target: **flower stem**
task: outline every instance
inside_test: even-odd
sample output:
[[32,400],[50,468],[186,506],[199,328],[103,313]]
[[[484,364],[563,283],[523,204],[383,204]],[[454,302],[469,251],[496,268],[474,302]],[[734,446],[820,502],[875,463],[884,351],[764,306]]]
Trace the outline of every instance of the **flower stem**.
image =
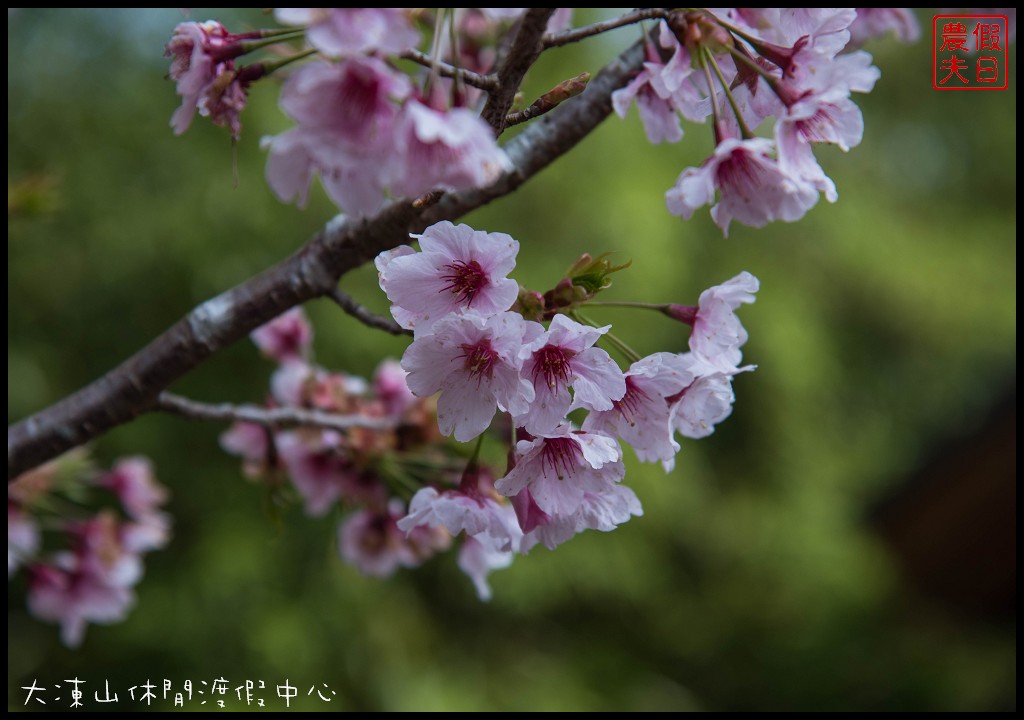
[[[627,360],[631,364],[640,360],[641,356],[633,350],[625,343],[610,332],[603,334],[603,338],[608,340],[610,344],[618,350]],[[576,309],[569,314],[579,321],[595,327],[602,327],[591,319],[581,313]]]
[[242,43],[244,53],[252,52],[261,48],[289,40],[298,38],[303,36],[305,29],[293,30],[283,31],[275,35],[265,35],[261,40],[247,41]]
[[314,49],[310,49],[301,53],[279,60],[262,64],[264,69],[264,76],[268,75],[292,63],[306,58],[319,52]]
[[733,95],[717,62],[710,50],[704,48],[706,60],[711,66],[715,72],[721,85],[742,133],[743,139],[752,139],[754,135],[747,126],[744,120]]
[[655,310],[663,313],[668,305],[664,304],[649,303],[628,301],[591,301],[586,303],[589,306],[616,307],[637,308]]

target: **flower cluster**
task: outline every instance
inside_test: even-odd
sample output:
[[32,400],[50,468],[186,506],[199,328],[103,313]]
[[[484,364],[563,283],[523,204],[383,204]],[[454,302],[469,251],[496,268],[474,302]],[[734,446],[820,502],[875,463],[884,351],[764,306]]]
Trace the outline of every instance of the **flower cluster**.
[[[827,142],[846,151],[860,143],[863,133],[863,115],[850,98],[852,92],[870,93],[880,74],[865,51],[849,51],[867,38],[894,29],[902,39],[916,38],[917,26],[910,11],[894,9],[725,8],[674,13],[659,25],[657,43],[647,40],[647,63],[629,85],[613,94],[613,107],[623,118],[634,99],[650,142],[677,142],[683,135],[678,116],[700,123],[712,116],[716,146],[711,156],[698,168],[686,168],[666,195],[669,212],[688,220],[700,206],[710,205],[713,219],[727,235],[732,219],[758,228],[774,220],[796,221],[815,205],[821,192],[832,203],[838,198],[835,186],[814,157],[813,145]],[[771,139],[753,135],[767,117],[777,118]]]
[[[269,427],[249,422],[236,422],[220,438],[225,451],[242,457],[245,475],[269,483],[281,498],[294,493],[308,516],[322,517],[340,504],[348,512],[337,529],[341,557],[370,576],[387,576],[400,567],[415,567],[451,542],[446,533],[426,531],[407,536],[395,524],[405,513],[405,504],[397,495],[408,494],[408,489],[425,471],[445,473],[449,460],[438,446],[439,437],[432,403],[415,397],[407,387],[405,371],[394,361],[382,361],[370,383],[358,377],[328,370],[312,362],[313,331],[303,311],[296,307],[253,332],[251,337],[260,350],[280,365],[271,377],[269,407],[317,411],[326,416],[352,419],[350,429],[309,425],[292,428]],[[282,478],[289,480],[287,487],[280,486]]]
[[245,42],[259,37],[261,33],[232,34],[220,23],[212,20],[204,22],[187,22],[177,25],[164,53],[173,60],[169,76],[176,81],[178,94],[182,96],[182,104],[172,116],[171,124],[176,134],[183,134],[189,127],[197,110],[201,116],[210,118],[216,125],[228,127],[236,140],[239,136],[241,128],[239,116],[246,104],[248,85],[263,74],[262,67],[254,66],[243,71],[235,67],[234,59],[248,51]]
[[[620,442],[632,445],[639,460],[672,468],[681,437],[702,438],[730,414],[733,402],[732,377],[743,371],[741,348],[748,338],[734,311],[753,300],[759,282],[747,272],[701,294],[696,305],[650,306],[692,327],[689,352],[635,357],[604,328],[582,323],[579,309],[611,284],[610,275],[627,267],[584,255],[552,290],[542,294],[522,289],[511,277],[520,244],[507,234],[485,232],[443,221],[414,236],[420,249],[402,245],[376,257],[379,279],[396,321],[415,336],[400,362],[383,361],[371,382],[320,367],[312,361],[312,329],[301,309],[293,309],[251,333],[254,343],[279,366],[271,378],[268,408],[305,412],[288,428],[279,422],[237,422],[221,437],[222,448],[243,458],[245,475],[267,483],[281,500],[292,494],[314,518],[341,507],[338,535],[340,557],[367,575],[379,577],[420,564],[459,538],[458,565],[473,581],[481,598],[491,597],[487,575],[540,543],[552,549],[586,529],[609,531],[643,511],[638,497],[624,482],[625,470]],[[508,465],[501,471],[481,453],[482,440],[492,426]],[[624,371],[599,343],[609,342],[634,361]],[[476,443],[470,454],[444,438]]]
[[[9,581],[23,567],[28,575],[28,608],[37,618],[61,624],[62,641],[73,648],[82,642],[87,623],[112,623],[122,620],[135,602],[134,587],[143,575],[142,555],[167,544],[170,531],[170,518],[160,509],[167,499],[167,490],[155,480],[149,460],[139,457],[122,459],[109,471],[97,474],[80,455],[72,454],[21,476],[8,486],[8,561]],[[111,498],[113,503],[100,503],[104,496]],[[92,508],[89,514],[83,514],[86,507]]]
[[[390,8],[277,8],[274,17],[288,28],[232,35],[217,21],[180,23],[166,51],[173,59],[171,74],[184,100],[171,122],[178,134],[188,129],[195,110],[230,129],[237,139],[249,84],[292,62],[315,56],[288,77],[281,92],[280,105],[297,126],[262,142],[269,152],[265,178],[279,199],[305,205],[313,178],[318,175],[326,194],[352,217],[366,217],[378,211],[388,196],[416,198],[431,190],[455,190],[485,186],[511,167],[508,156],[498,147],[493,129],[469,107],[479,93],[422,68],[418,79],[400,70],[398,60],[418,46],[422,36],[416,25],[424,11]],[[491,71],[498,38],[494,28],[524,12],[493,12],[442,10],[468,40],[459,48],[437,47],[435,53],[457,55],[457,66],[480,74]],[[271,43],[284,52],[287,42],[302,37],[311,49],[271,60],[236,67],[235,59]]]
[[[748,338],[734,312],[740,304],[752,302],[759,282],[747,272],[702,294],[697,306],[663,306],[663,312],[693,325],[688,354],[659,353],[636,359],[625,372],[597,342],[609,338],[610,326],[596,327],[579,321],[578,307],[608,284],[607,274],[618,269],[601,260],[578,263],[559,287],[543,296],[533,292],[530,315],[550,316],[549,325],[524,317],[522,297],[532,297],[507,276],[514,266],[518,243],[508,236],[441,221],[417,236],[419,251],[405,245],[377,257],[380,285],[391,301],[394,318],[415,335],[402,360],[410,390],[422,399],[436,395],[439,430],[463,443],[481,437],[501,412],[518,436],[505,476],[482,485],[473,462],[458,488],[425,487],[414,495],[409,514],[397,527],[411,533],[424,527],[443,528],[453,535],[465,533],[467,546],[478,548],[484,567],[502,567],[540,542],[551,549],[587,528],[608,531],[643,511],[638,498],[622,481],[625,473],[619,440],[632,445],[640,461],[660,462],[669,470],[680,447],[674,436],[704,437],[732,411],[732,376],[752,367],[741,367],[741,346]],[[580,426],[568,419],[576,410],[587,413]],[[511,523],[510,504],[518,523]],[[486,589],[477,573],[478,588]]]

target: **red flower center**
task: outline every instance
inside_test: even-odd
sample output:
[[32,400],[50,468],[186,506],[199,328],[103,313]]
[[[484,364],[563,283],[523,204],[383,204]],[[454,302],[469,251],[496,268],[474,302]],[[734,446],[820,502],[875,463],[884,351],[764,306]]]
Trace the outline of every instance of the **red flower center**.
[[567,385],[571,378],[571,359],[575,356],[574,352],[558,346],[547,345],[535,352],[533,358],[533,368],[532,373],[534,386],[541,382],[553,390],[559,383]]
[[566,476],[570,476],[574,474],[577,467],[581,464],[583,457],[581,448],[577,442],[568,437],[545,438],[541,459],[542,467],[547,467],[556,474],[559,480],[564,480]]
[[641,404],[648,396],[638,387],[634,383],[631,377],[627,376],[625,379],[626,387],[626,392],[621,399],[613,403],[615,410],[619,412],[624,419],[632,425],[636,424],[635,416]]
[[442,268],[448,272],[439,277],[448,283],[439,292],[450,291],[458,301],[470,306],[477,294],[488,285],[488,276],[477,261],[473,260],[468,262],[455,261]]
[[464,358],[464,367],[469,373],[471,377],[476,377],[478,384],[485,378],[492,379],[494,366],[498,358],[497,354],[493,349],[489,339],[483,339],[475,344],[464,344],[460,346],[463,352],[460,357]]

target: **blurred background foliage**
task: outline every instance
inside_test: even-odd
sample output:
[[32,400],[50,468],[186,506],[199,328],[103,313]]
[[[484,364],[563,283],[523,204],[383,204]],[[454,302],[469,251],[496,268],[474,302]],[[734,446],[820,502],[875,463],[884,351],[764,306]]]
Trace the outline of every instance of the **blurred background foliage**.
[[[541,547],[492,576],[495,598],[481,604],[449,554],[384,581],[363,578],[335,556],[336,518],[310,520],[296,506],[268,516],[262,493],[216,445],[220,427],[151,414],[96,441],[99,461],[143,452],[172,491],[176,534],[167,550],[149,555],[137,606],[123,624],[91,627],[81,650],[65,650],[55,628],[32,619],[24,609],[24,579],[9,584],[9,707],[23,707],[22,685],[85,678],[88,699],[105,678],[120,693],[149,679],[291,682],[300,687],[300,707],[357,710],[1015,709],[1015,52],[1007,92],[934,92],[930,77],[930,14],[920,14],[925,37],[913,47],[882,40],[869,45],[883,76],[874,94],[855,98],[866,116],[865,142],[849,154],[819,153],[842,196],[835,206],[822,202],[801,222],[756,230],[734,224],[727,240],[702,211],[688,224],[668,215],[661,196],[684,167],[700,163],[712,147],[709,128],[690,125],[678,146],[649,146],[635,114],[606,122],[576,150],[514,194],[465,218],[474,227],[510,233],[523,244],[515,277],[526,286],[546,290],[580,253],[614,251],[634,264],[616,277],[607,299],[694,302],[699,291],[747,269],[763,281],[757,303],[741,312],[751,336],[744,355],[760,369],[737,379],[735,414],[704,442],[686,441],[673,474],[638,464],[627,449],[628,479],[647,511],[612,534],[586,533],[552,553]],[[173,136],[167,124],[178,101],[161,52],[179,11],[9,10],[8,420],[20,419],[87,383],[142,346],[188,309],[294,251],[336,211],[318,190],[306,212],[277,202],[265,184],[259,138],[287,128],[272,82],[255,86],[239,144],[200,118],[183,138]],[[367,330],[326,302],[312,302],[318,362],[367,377],[382,357],[400,355],[406,342]],[[260,401],[272,366],[242,342],[180,382],[175,390],[208,401]],[[527,101],[565,77],[597,68],[638,35],[626,28],[609,37],[545,54],[526,86]],[[686,349],[686,329],[658,315],[600,309],[639,352]],[[921,556],[953,591],[935,593],[892,537],[912,522],[925,529]],[[371,266],[343,278],[342,287],[378,311],[387,308]],[[194,10],[192,19],[220,18],[236,29],[267,22],[256,12]],[[946,514],[920,510],[952,484],[965,489]],[[323,682],[338,693],[330,706],[304,691]],[[994,452],[984,445],[991,431],[1013,438]],[[991,527],[1004,528],[1003,542],[990,542]]]

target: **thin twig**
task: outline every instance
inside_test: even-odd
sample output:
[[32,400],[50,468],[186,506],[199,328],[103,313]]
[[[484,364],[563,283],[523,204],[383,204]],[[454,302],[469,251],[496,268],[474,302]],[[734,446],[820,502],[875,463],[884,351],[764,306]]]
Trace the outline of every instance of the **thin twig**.
[[497,78],[493,75],[482,75],[466,69],[456,67],[445,62],[433,60],[429,55],[414,49],[410,49],[400,54],[399,57],[415,62],[425,67],[433,69],[436,67],[437,72],[444,77],[457,78],[469,85],[488,92],[493,91],[497,86]]
[[355,428],[378,430],[388,430],[395,428],[395,421],[386,418],[357,415],[342,415],[318,410],[290,407],[267,408],[249,404],[214,403],[203,403],[164,391],[158,397],[156,409],[192,420],[228,422],[247,422],[266,427],[299,426],[314,427],[343,431]]
[[670,12],[664,8],[641,8],[628,13],[613,20],[604,21],[554,34],[548,34],[543,37],[543,45],[545,49],[562,46],[568,44],[621,27],[651,19],[667,19]]
[[401,327],[398,323],[391,319],[372,312],[338,288],[335,288],[326,295],[340,306],[342,310],[365,325],[374,329],[379,329],[394,335],[413,335],[412,331]]

